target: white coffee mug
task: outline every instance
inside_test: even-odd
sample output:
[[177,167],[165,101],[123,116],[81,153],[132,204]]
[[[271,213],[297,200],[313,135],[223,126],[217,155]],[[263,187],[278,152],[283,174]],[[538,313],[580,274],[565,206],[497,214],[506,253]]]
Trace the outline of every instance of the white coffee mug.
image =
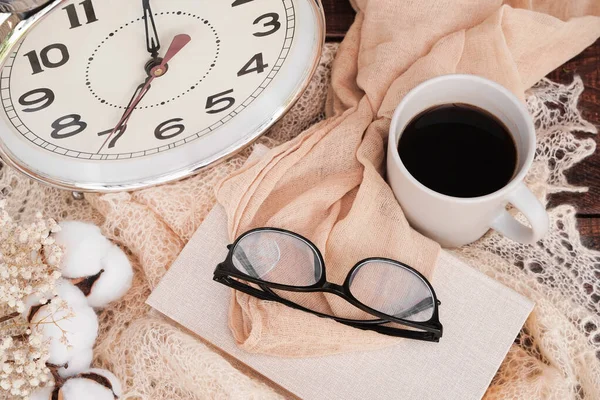
[[[544,207],[526,186],[523,181],[534,160],[536,140],[534,124],[524,104],[509,91],[497,83],[477,76],[456,74],[437,77],[423,83],[407,94],[395,111],[391,124],[387,163],[388,180],[410,224],[417,230],[446,247],[457,247],[477,241],[491,228],[516,241],[532,245],[545,235],[549,226],[549,219]],[[399,156],[398,145],[403,132],[409,123],[422,112],[435,106],[452,103],[469,104],[488,111],[502,121],[509,130],[515,140],[518,156],[518,163],[515,176],[505,187],[491,194],[473,198],[459,198],[440,194],[423,185],[410,174]],[[509,203],[521,211],[528,220],[531,228],[519,223],[506,209]]]

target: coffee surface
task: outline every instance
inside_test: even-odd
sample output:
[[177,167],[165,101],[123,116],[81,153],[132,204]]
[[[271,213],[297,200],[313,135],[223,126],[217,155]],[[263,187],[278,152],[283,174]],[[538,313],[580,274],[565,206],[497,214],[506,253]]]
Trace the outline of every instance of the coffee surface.
[[407,126],[400,139],[398,150],[402,161],[412,176],[428,188],[445,195],[462,198],[470,198],[484,196],[498,191],[509,183],[515,173],[517,162],[517,151],[513,137],[503,123],[489,112],[467,104],[447,104],[428,109],[413,119]]

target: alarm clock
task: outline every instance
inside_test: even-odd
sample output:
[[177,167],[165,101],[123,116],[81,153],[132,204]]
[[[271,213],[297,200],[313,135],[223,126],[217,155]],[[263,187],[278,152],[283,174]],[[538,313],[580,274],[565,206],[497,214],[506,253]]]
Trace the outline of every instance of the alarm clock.
[[8,16],[0,31],[7,32],[0,48],[0,156],[4,162],[37,180],[53,186],[79,192],[110,192],[137,189],[183,179],[247,147],[284,115],[304,91],[317,67],[325,37],[324,15],[318,0],[72,0],[11,2],[0,0],[0,5],[26,3],[37,7],[34,11]]

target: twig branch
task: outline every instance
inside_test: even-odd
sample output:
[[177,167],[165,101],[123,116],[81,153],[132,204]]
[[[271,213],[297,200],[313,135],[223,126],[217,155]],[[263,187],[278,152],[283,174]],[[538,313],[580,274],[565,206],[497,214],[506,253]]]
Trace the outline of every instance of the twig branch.
[[18,312],[14,312],[16,313],[13,313],[3,317],[0,317],[0,324],[1,324],[16,318],[20,315]]

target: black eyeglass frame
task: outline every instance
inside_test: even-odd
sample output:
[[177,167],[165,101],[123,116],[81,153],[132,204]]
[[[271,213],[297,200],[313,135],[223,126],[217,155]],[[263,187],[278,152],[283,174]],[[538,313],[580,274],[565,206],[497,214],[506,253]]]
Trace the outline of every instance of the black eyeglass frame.
[[[227,286],[266,301],[275,301],[293,308],[314,314],[320,317],[333,319],[343,324],[365,330],[371,330],[388,335],[438,343],[443,334],[443,327],[439,320],[439,307],[441,303],[437,298],[435,291],[429,281],[417,270],[401,262],[385,258],[375,257],[362,260],[355,264],[348,274],[342,286],[327,281],[325,263],[321,252],[311,241],[296,233],[278,228],[263,227],[251,230],[238,237],[234,243],[227,246],[229,252],[225,261],[217,265],[214,273],[213,280]],[[251,234],[270,231],[290,235],[303,241],[311,248],[318,259],[322,268],[321,275],[317,283],[309,286],[293,286],[265,281],[251,276],[238,270],[233,263],[234,252],[239,242]],[[431,318],[424,322],[417,322],[391,316],[380,312],[360,302],[351,292],[350,287],[356,274],[364,264],[377,261],[395,264],[418,276],[428,287],[433,297],[434,312]],[[293,292],[316,293],[331,293],[345,300],[354,306],[378,318],[373,320],[360,320],[348,319],[322,313],[302,306],[294,302],[276,295],[271,289]],[[392,322],[422,330],[418,331],[381,325]],[[239,279],[258,285],[263,291],[239,281]]]

